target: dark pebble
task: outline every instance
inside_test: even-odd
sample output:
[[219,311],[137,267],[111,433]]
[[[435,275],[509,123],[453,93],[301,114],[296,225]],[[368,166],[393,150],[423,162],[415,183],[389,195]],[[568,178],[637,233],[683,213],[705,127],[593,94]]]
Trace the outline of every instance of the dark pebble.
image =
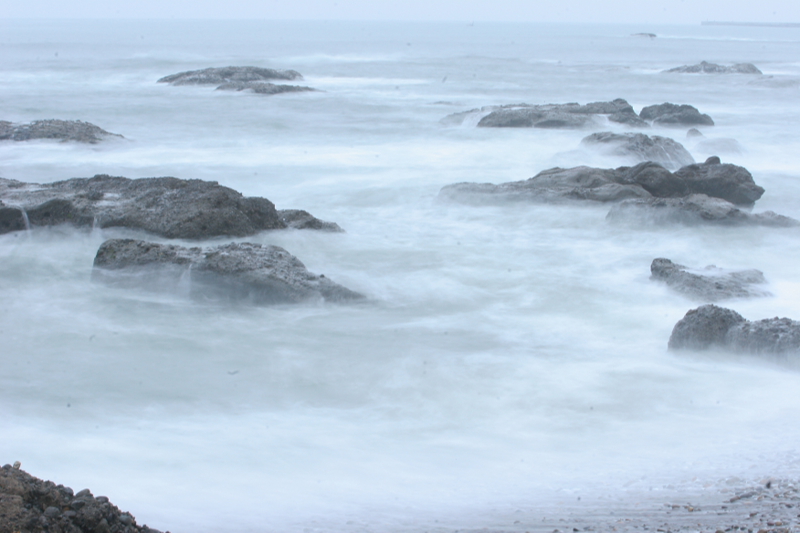
[[44,514],[47,518],[54,518],[58,517],[61,513],[61,511],[58,507],[50,506],[45,509]]
[[109,498],[104,496],[99,496],[95,498],[96,500],[97,501],[101,503],[105,503],[109,502]]
[[89,489],[84,489],[80,491],[75,495],[75,496],[79,498],[85,496],[92,497],[92,495]]

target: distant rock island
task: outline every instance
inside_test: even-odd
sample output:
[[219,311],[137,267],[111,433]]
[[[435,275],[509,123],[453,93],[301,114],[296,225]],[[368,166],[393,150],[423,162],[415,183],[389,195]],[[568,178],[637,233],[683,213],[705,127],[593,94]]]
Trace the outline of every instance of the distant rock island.
[[52,139],[64,142],[79,142],[91,144],[96,144],[111,137],[124,138],[121,135],[109,132],[91,123],[78,120],[65,120],[50,119],[34,121],[26,124],[17,124],[7,121],[0,121],[0,140],[25,141],[39,139]]
[[302,80],[303,76],[295,70],[283,70],[246,66],[241,67],[229,66],[230,67],[212,68],[181,72],[160,78],[157,82],[179,86],[184,85],[217,85],[216,90],[250,91],[257,94],[272,95],[289,92],[303,92],[316,91],[312,88],[302,86],[273,84],[270,80]]
[[716,74],[756,74],[761,75],[762,73],[756,66],[750,63],[740,63],[727,66],[702,61],[701,63],[694,65],[686,65],[666,70],[663,72],[670,73],[693,73]]

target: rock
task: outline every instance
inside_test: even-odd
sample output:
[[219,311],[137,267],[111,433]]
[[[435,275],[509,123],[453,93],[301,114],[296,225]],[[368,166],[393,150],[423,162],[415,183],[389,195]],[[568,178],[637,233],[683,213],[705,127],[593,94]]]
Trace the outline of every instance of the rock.
[[219,85],[234,82],[260,82],[277,79],[282,80],[289,80],[302,79],[302,75],[298,72],[293,70],[280,70],[248,66],[242,67],[229,66],[220,68],[208,68],[200,70],[187,71],[163,77],[156,82],[161,83],[168,83],[174,85]]
[[324,276],[310,273],[301,261],[281,247],[248,243],[235,243],[204,249],[197,247],[189,248],[130,239],[111,239],[102,244],[95,257],[92,278],[116,286],[175,292],[186,291],[191,298],[221,302],[243,302],[261,305],[300,302],[315,299],[337,302],[360,300],[363,296],[331,281]]
[[690,105],[678,105],[670,103],[662,103],[664,104],[647,106],[640,111],[639,116],[644,120],[652,121],[655,124],[667,126],[701,125],[714,126],[714,121],[706,114],[702,114],[694,107]]
[[651,263],[651,279],[658,280],[664,282],[671,288],[693,299],[708,302],[713,302],[725,299],[751,297],[770,296],[768,291],[752,285],[762,285],[766,283],[763,273],[754,269],[739,271],[729,271],[712,266],[708,266],[703,269],[691,269],[685,266],[674,263],[670,259],[658,258]]
[[67,487],[39,479],[23,471],[7,465],[0,469],[0,532],[39,531],[45,530],[54,533],[85,533],[106,531],[122,533],[145,533],[157,531],[144,525],[138,526],[131,513],[123,513],[115,506],[107,501],[89,499],[77,510],[68,510],[73,491]]
[[250,91],[257,94],[272,95],[289,92],[304,92],[315,91],[317,90],[309,87],[289,85],[278,85],[266,82],[256,81],[249,81],[245,82],[237,81],[225,83],[217,87],[216,90]]
[[695,128],[692,128],[687,131],[687,133],[686,137],[689,138],[700,138],[704,137],[703,133],[699,131],[699,130]]
[[774,318],[755,321],[748,321],[734,311],[708,304],[688,312],[675,326],[670,337],[668,347],[673,350],[689,349],[698,350],[713,348],[721,348],[737,352],[773,354],[795,354],[800,352],[800,322],[785,318]]
[[124,138],[121,135],[109,132],[93,124],[77,120],[62,120],[50,119],[33,121],[27,124],[16,124],[6,121],[0,121],[0,140],[25,141],[37,139],[56,139],[65,142],[69,141],[96,144],[110,137]]
[[581,128],[599,124],[598,117],[604,116],[612,121],[639,127],[649,126],[638,117],[632,107],[623,98],[609,102],[597,102],[581,105],[576,103],[535,105],[525,104],[517,104],[498,106],[490,106],[450,115],[441,120],[446,124],[461,124],[469,118],[473,119],[479,127],[510,127],[557,128]]
[[796,227],[800,224],[797,220],[777,214],[771,211],[753,214],[740,209],[733,204],[723,199],[713,198],[703,194],[693,194],[683,198],[653,198],[625,200],[613,206],[606,218],[610,221],[638,224],[671,224],[676,223],[688,225],[709,224],[731,226],[755,225],[777,227]]
[[581,144],[585,146],[596,147],[604,147],[607,154],[632,157],[639,161],[653,161],[669,169],[676,169],[695,162],[690,153],[679,143],[669,138],[658,136],[649,136],[642,133],[625,133],[621,134],[610,132],[602,132],[592,134],[582,139]]
[[134,179],[98,175],[91,178],[78,178],[47,184],[33,184],[0,178],[0,234],[32,227],[62,224],[103,228],[122,227],[139,229],[168,238],[202,239],[217,236],[249,236],[264,230],[283,229],[290,227],[316,229],[327,231],[342,231],[337,224],[317,220],[305,211],[302,217],[290,211],[279,213],[268,199],[256,197],[245,197],[239,192],[210,181],[180,179],[171,177]]
[[708,196],[734,201],[749,206],[764,190],[756,186],[746,169],[732,165],[721,165],[716,158],[699,165],[689,165],[673,173],[656,163],[644,162],[632,167],[620,167],[616,169],[601,169],[582,166],[568,169],[556,168],[543,171],[528,180],[498,184],[461,183],[445,186],[440,192],[441,198],[471,203],[483,203],[487,201],[555,201],[560,199],[589,200],[604,202],[615,202],[628,199],[632,206],[649,205],[657,198],[685,199],[695,194],[698,198],[680,203],[652,204],[656,206],[673,207],[680,213],[689,209],[684,204],[697,206],[691,209],[698,210],[701,205],[705,211],[728,211],[732,209],[746,217],[750,215],[737,209],[727,201],[722,204],[709,203],[698,196],[711,200]]
[[279,210],[278,215],[287,228],[296,229],[309,229],[333,232],[345,232],[342,228],[335,223],[323,221],[316,218],[306,211],[302,210]]
[[654,39],[658,36],[657,35],[653,33],[633,33],[635,34],[631,34],[631,36],[636,37],[643,37],[647,38]]
[[667,73],[694,73],[717,74],[729,74],[733,73],[744,74],[763,74],[755,65],[748,63],[741,63],[730,66],[725,66],[703,61],[695,65],[685,65],[680,67],[676,67],[665,71]]

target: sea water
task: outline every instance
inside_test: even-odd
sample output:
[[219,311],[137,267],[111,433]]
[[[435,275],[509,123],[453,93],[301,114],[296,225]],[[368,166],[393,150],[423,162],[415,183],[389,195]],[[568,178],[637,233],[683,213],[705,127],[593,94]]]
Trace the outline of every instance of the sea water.
[[[573,503],[679,498],[709,490],[715,498],[729,483],[800,475],[800,375],[796,362],[722,353],[673,353],[666,350],[671,328],[696,303],[649,279],[649,263],[658,256],[694,267],[762,269],[774,297],[725,302],[750,320],[783,315],[800,320],[800,233],[797,229],[611,225],[601,204],[464,206],[440,201],[437,192],[449,182],[515,182],[557,165],[615,167],[632,161],[582,150],[579,140],[595,130],[625,131],[618,123],[587,130],[488,129],[439,123],[448,114],[492,104],[590,102],[625,98],[636,108],[666,102],[693,104],[716,121],[701,140],[723,141],[710,149],[686,137],[686,128],[649,130],[682,142],[699,162],[712,155],[748,168],[766,192],[755,208],[800,218],[800,30],[793,28],[580,25],[214,21],[7,21],[0,22],[0,119],[18,122],[52,118],[88,121],[125,137],[94,145],[40,141],[0,143],[0,176],[37,183],[102,174],[137,177],[170,176],[210,180],[340,224],[345,234],[277,230],[239,240],[284,246],[310,269],[369,297],[365,303],[260,307],[206,305],[180,296],[110,288],[90,282],[93,256],[104,239],[122,236],[167,241],[131,230],[42,228],[0,236],[0,462],[22,461],[23,468],[40,477],[103,495],[145,524],[176,533],[271,531],[410,531],[467,527],[531,528],[518,514]],[[160,77],[181,71],[232,65],[297,69],[317,92],[268,96],[155,83]],[[703,60],[720,63],[754,62],[765,75],[674,75],[662,70]],[[198,244],[230,243],[222,237]]]

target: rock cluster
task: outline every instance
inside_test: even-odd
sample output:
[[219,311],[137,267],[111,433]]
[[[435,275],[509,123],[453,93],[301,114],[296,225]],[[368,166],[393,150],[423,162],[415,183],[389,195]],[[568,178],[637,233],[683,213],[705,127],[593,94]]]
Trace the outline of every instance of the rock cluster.
[[189,248],[130,239],[111,239],[101,244],[94,261],[93,279],[118,286],[173,292],[183,290],[192,298],[205,301],[247,303],[258,305],[293,303],[314,299],[323,299],[330,302],[343,302],[364,299],[362,295],[335,283],[324,276],[310,273],[301,261],[281,247],[248,243],[235,243],[204,249],[197,247]]
[[168,238],[202,239],[217,236],[248,236],[264,230],[294,228],[342,231],[338,225],[316,219],[305,211],[295,210],[279,211],[268,199],[257,197],[245,197],[239,192],[211,181],[178,179],[171,177],[132,179],[102,175],[89,178],[77,178],[46,184],[33,184],[0,178],[0,234],[25,229],[29,226],[48,226],[62,224],[103,228],[122,227],[139,229]]
[[754,269],[738,271],[728,271],[712,265],[701,269],[691,269],[665,258],[656,258],[651,265],[651,278],[665,283],[672,289],[693,299],[708,302],[713,302],[725,299],[759,296],[768,296],[771,294],[759,286],[767,283],[762,272]]
[[628,133],[598,132],[590,135],[581,140],[581,145],[589,147],[601,148],[607,154],[634,158],[639,161],[650,161],[660,164],[668,169],[676,169],[696,162],[688,151],[678,142],[670,138],[659,136],[651,136],[641,133]]
[[726,66],[703,61],[695,65],[686,65],[666,70],[663,72],[670,73],[693,73],[716,74],[763,74],[755,65],[748,63],[740,63],[730,66]]
[[37,139],[53,139],[65,142],[69,141],[96,144],[110,137],[122,138],[122,135],[111,133],[91,123],[77,120],[62,120],[51,119],[47,120],[39,120],[24,124],[17,124],[6,121],[0,121],[0,140],[25,141]]
[[700,350],[712,348],[720,348],[742,353],[787,354],[800,354],[800,322],[785,318],[773,318],[756,321],[748,321],[735,311],[709,304],[689,311],[674,327],[668,345],[671,350]]
[[0,470],[0,533],[31,532],[46,531],[50,533],[161,533],[145,525],[138,525],[134,517],[129,513],[121,511],[104,496],[95,496],[87,489],[74,493],[71,488],[36,478],[15,466],[5,465]]
[[289,92],[307,92],[316,90],[309,87],[290,85],[279,85],[271,83],[270,80],[294,80],[303,78],[299,72],[292,70],[280,70],[247,66],[243,67],[230,66],[219,68],[208,68],[200,70],[188,71],[166,76],[156,81],[160,83],[168,83],[174,85],[217,85],[216,90],[250,91],[257,94],[272,95]]

